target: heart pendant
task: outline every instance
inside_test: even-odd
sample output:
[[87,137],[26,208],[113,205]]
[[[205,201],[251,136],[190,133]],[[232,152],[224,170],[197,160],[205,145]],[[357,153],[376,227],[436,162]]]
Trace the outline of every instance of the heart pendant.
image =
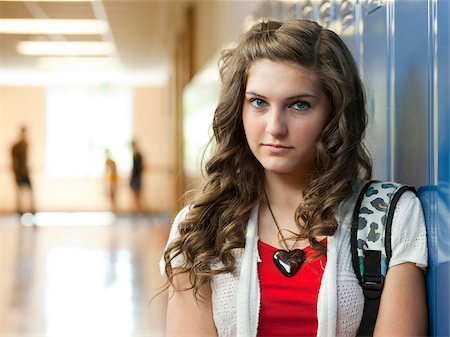
[[287,277],[291,277],[295,275],[302,265],[306,258],[306,255],[303,250],[299,249],[295,249],[291,251],[288,251],[280,249],[273,254],[273,260],[277,268]]

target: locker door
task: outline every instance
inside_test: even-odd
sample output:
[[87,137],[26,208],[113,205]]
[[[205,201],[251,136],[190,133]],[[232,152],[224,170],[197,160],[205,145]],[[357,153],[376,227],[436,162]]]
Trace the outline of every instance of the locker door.
[[446,0],[429,1],[429,45],[430,97],[429,109],[430,147],[429,159],[432,170],[430,176],[430,185],[434,188],[429,188],[423,199],[428,203],[427,213],[430,253],[430,267],[427,280],[431,318],[430,323],[431,331],[434,336],[450,336],[450,312],[449,308],[450,298],[450,239],[449,184],[450,170],[449,165],[450,141],[449,136],[450,90],[449,81],[450,77],[449,28],[450,3]]
[[449,3],[445,0],[396,1],[391,3],[395,29],[394,36],[394,57],[393,72],[395,87],[394,104],[395,108],[394,131],[394,178],[399,181],[415,185],[424,206],[429,240],[430,266],[427,278],[431,335],[436,336],[450,336],[449,309],[449,263],[450,257],[449,188],[449,68]]
[[404,183],[413,185],[417,187],[429,185],[429,173],[431,169],[429,159],[429,117],[428,113],[429,87],[428,50],[428,2],[424,0],[404,0],[395,2],[392,10],[393,14],[393,24],[395,28],[393,39],[394,58],[391,67],[394,77],[394,110],[395,118],[392,125],[394,133],[393,141],[394,159],[393,171],[394,179]]
[[390,110],[390,94],[391,90],[389,73],[390,39],[386,38],[390,28],[387,18],[389,14],[387,6],[380,6],[374,1],[368,2],[363,2],[359,11],[359,21],[357,25],[361,37],[359,40],[362,44],[361,50],[363,51],[360,60],[360,65],[361,73],[367,93],[367,109],[369,117],[369,122],[365,142],[366,145],[373,158],[373,174],[376,179],[382,179],[386,180],[393,179],[390,175],[390,152],[391,144],[390,140],[391,132],[390,119],[391,115]]
[[449,184],[450,170],[449,165],[450,123],[449,119],[450,107],[449,101],[450,55],[449,51],[450,3],[445,0],[406,0],[387,2],[376,2],[368,0],[360,2],[363,51],[363,56],[360,60],[364,78],[368,91],[368,109],[370,116],[370,124],[367,137],[367,144],[374,158],[375,177],[391,179],[416,186],[424,207],[429,239],[430,266],[427,276],[427,280],[430,316],[430,333],[434,336],[450,336],[450,290],[450,239]]

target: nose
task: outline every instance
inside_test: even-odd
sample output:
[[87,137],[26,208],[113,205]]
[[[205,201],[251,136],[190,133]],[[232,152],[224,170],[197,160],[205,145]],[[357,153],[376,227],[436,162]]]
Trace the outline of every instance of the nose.
[[287,135],[288,130],[286,118],[285,114],[282,108],[274,107],[273,107],[268,115],[268,118],[266,128],[267,132],[272,136],[277,138],[282,137]]

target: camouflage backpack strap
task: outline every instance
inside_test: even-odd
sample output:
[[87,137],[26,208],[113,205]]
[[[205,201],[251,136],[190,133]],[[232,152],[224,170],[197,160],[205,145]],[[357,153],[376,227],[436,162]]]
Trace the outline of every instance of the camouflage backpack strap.
[[352,261],[355,273],[362,287],[365,298],[364,311],[359,330],[357,336],[369,336],[373,335],[384,280],[392,253],[391,248],[391,227],[396,204],[403,193],[408,190],[415,192],[414,188],[391,182],[369,181],[362,189],[355,206],[352,220],[351,239]]

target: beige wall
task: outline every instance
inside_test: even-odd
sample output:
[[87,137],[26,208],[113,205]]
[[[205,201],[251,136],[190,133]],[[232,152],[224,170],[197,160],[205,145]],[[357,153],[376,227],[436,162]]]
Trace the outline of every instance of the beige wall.
[[[198,91],[198,96],[207,95],[212,95],[211,90],[220,85],[217,83],[202,82],[205,80],[200,80],[202,72],[217,72],[217,65],[220,52],[238,38],[241,33],[247,29],[246,24],[246,19],[254,14],[263,1],[259,0],[245,1],[229,1],[216,0],[212,1],[197,1],[193,4],[192,43],[193,52],[192,57],[193,78],[189,84],[190,90],[194,90]],[[200,166],[196,172],[185,172],[185,184],[187,190],[194,190],[201,186],[203,179],[201,175],[201,170]],[[210,76],[206,76],[206,81],[211,81]],[[211,108],[211,115],[215,108],[215,106]],[[195,110],[190,112],[195,115]],[[201,115],[205,112],[198,111]],[[185,200],[191,200],[188,196]],[[190,194],[191,197],[196,194]],[[204,141],[206,146],[207,140]],[[200,152],[197,156],[201,156]]]
[[194,59],[193,65],[194,73],[198,72],[205,64],[213,58],[228,44],[236,39],[242,31],[245,18],[256,10],[261,4],[263,0],[240,1],[218,0],[197,1],[194,5],[193,45],[194,49],[193,55]]
[[40,88],[30,88],[26,87],[19,90],[14,88],[0,87],[0,191],[0,212],[9,211],[15,208],[15,192],[11,170],[10,151],[11,145],[18,135],[18,130],[23,123],[29,125],[29,138],[34,140],[30,147],[30,159],[31,169],[37,174],[43,173],[44,164],[43,160],[44,156],[45,143],[45,107],[46,109],[44,91]]
[[175,196],[173,194],[173,174],[175,170],[173,166],[173,133],[174,127],[171,115],[168,112],[167,101],[167,90],[162,88],[134,88],[134,133],[145,159],[145,169],[143,179],[145,195],[143,196],[144,202],[148,208],[159,211],[170,212],[173,206]]
[[[45,174],[46,108],[45,96],[46,92],[45,87],[0,87],[0,212],[12,212],[15,208],[15,192],[11,170],[10,151],[10,146],[17,136],[19,127],[23,124],[28,125],[30,146],[29,155],[29,162],[33,180],[36,203],[38,209],[51,211],[56,210],[64,211],[89,210],[105,210],[109,208],[109,204],[104,192],[103,178],[75,179],[61,179],[49,177]],[[133,117],[134,133],[141,147],[146,163],[146,170],[143,178],[144,184],[144,205],[149,211],[166,212],[171,207],[173,198],[171,186],[172,165],[169,153],[171,134],[169,116],[166,105],[167,97],[166,89],[162,88],[141,87],[133,89],[134,106],[133,111]],[[131,196],[128,186],[128,174],[120,177],[118,196],[118,205],[121,210],[128,211],[132,205]]]

